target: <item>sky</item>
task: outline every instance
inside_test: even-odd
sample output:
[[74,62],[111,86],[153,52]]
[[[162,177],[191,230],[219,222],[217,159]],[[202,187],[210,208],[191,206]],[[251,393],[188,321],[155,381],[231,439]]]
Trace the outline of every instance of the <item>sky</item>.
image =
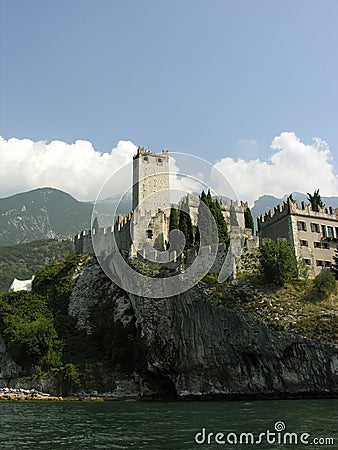
[[319,188],[323,195],[338,195],[338,2],[334,0],[167,0],[0,0],[0,174],[0,197],[42,186],[56,187],[70,193],[80,200],[95,199],[101,183],[123,163],[128,161],[139,145],[156,152],[163,149],[191,154],[208,160],[229,179],[240,198],[251,203],[262,194],[282,196],[293,191],[307,192]]

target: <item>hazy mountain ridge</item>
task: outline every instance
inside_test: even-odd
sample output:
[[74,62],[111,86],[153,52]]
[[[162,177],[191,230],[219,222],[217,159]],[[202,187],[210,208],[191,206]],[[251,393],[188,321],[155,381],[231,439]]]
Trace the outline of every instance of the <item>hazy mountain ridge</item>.
[[92,204],[88,202],[79,202],[70,195],[62,191],[51,188],[39,188],[34,190],[22,193],[16,194],[12,196],[0,199],[0,245],[10,245],[22,242],[26,242],[34,240],[54,238],[61,239],[73,239],[74,235],[83,229],[89,228],[90,224],[92,208]]

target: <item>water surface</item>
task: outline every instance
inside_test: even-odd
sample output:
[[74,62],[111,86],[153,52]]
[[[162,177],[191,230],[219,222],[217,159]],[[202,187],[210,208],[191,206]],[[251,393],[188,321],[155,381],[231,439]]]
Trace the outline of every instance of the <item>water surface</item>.
[[[64,449],[68,450],[97,449],[141,449],[154,450],[162,449],[179,450],[201,448],[243,449],[247,448],[274,449],[299,448],[303,449],[338,448],[338,400],[326,400],[304,400],[235,402],[191,402],[153,403],[112,401],[108,402],[25,402],[0,402],[1,425],[0,442],[0,450],[21,449]],[[256,439],[264,431],[276,432],[275,427],[276,422],[284,422],[287,433],[310,433],[309,442],[315,437],[330,437],[335,439],[335,445],[275,445],[264,442],[258,445],[232,444],[215,444],[214,434],[222,433],[226,436],[231,433],[232,438],[242,432],[253,433]],[[213,433],[210,444],[196,444],[195,439],[196,434],[201,432],[204,427],[207,433]],[[199,435],[200,441],[204,437]]]

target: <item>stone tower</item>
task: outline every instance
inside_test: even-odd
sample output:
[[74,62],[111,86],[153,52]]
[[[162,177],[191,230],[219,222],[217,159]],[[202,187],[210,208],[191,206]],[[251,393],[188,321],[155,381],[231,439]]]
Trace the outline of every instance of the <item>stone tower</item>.
[[169,160],[168,151],[164,150],[160,153],[154,153],[147,151],[142,147],[139,147],[137,153],[133,159],[133,195],[132,204],[133,212],[139,204],[139,213],[142,215],[150,214],[151,217],[155,217],[159,211],[163,211],[169,215],[170,209],[169,176]]

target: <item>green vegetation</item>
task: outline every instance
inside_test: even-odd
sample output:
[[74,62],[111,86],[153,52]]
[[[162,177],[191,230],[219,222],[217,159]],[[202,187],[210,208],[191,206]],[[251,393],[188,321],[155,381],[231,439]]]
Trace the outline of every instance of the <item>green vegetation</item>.
[[[224,218],[221,208],[220,204],[217,199],[213,200],[209,189],[207,196],[203,190],[201,194],[200,199],[209,209],[216,223],[218,234],[218,242],[227,244],[228,246],[229,240],[229,236],[227,224]],[[215,242],[216,238],[215,236],[212,236],[212,226],[211,219],[208,214],[205,213],[205,209],[200,205],[198,215],[198,227],[202,229],[206,239],[204,239],[206,245],[210,245],[211,243]]]
[[252,230],[252,234],[254,234],[254,221],[252,216],[251,211],[249,207],[247,207],[244,212],[245,226],[245,228],[250,229]]
[[75,320],[68,315],[71,285],[77,269],[91,257],[74,253],[63,261],[50,264],[38,271],[32,285],[32,292],[22,291],[11,293],[0,294],[0,333],[4,338],[8,351],[16,362],[23,370],[23,375],[36,376],[52,373],[58,378],[63,395],[69,393],[72,389],[80,386],[80,377],[77,365],[81,361],[86,360],[90,354],[96,354],[97,351],[89,341],[88,337],[82,332],[76,331]]
[[194,236],[192,224],[191,219],[189,214],[183,210],[181,210],[179,216],[178,229],[184,234],[186,242],[185,245],[185,250],[186,250],[193,247],[194,241]]
[[276,243],[270,239],[264,239],[260,247],[260,260],[263,271],[267,280],[272,283],[276,284],[278,286],[282,286],[286,283],[298,279],[298,265],[294,250],[290,243],[285,239],[278,239]]
[[280,286],[268,283],[264,277],[257,275],[247,276],[229,284],[225,283],[219,284],[215,275],[209,274],[201,280],[207,285],[206,289],[210,296],[211,301],[222,302],[225,306],[245,312],[246,320],[253,320],[258,317],[270,327],[280,331],[287,331],[291,333],[299,333],[322,343],[336,346],[338,341],[337,313],[338,307],[338,296],[336,291],[324,298],[317,296],[314,280],[295,280]]
[[0,295],[0,323],[1,333],[5,341],[8,350],[17,364],[21,366],[24,370],[31,370],[34,366],[42,368],[42,370],[48,370],[53,367],[59,367],[61,364],[61,355],[62,345],[55,330],[53,316],[47,305],[46,299],[44,297],[28,292],[21,291],[16,293],[8,293]]
[[73,251],[73,243],[68,240],[59,241],[54,239],[47,239],[45,240],[34,241],[26,243],[0,247],[0,291],[7,291],[14,278],[21,279],[29,279],[37,270],[54,261],[61,261]]
[[55,237],[66,239],[72,239],[74,235],[81,230],[90,228],[90,221],[92,210],[92,204],[78,201],[68,194],[59,190],[51,188],[39,188],[34,190],[14,195],[13,196],[0,199],[0,245],[11,245],[23,242],[44,239],[52,233]]
[[48,265],[41,270],[37,272],[32,284],[32,292],[46,298],[47,304],[54,317],[55,328],[58,334],[62,339],[64,343],[63,357],[65,358],[65,362],[69,362],[68,357],[73,352],[74,336],[77,337],[74,331],[75,323],[68,315],[68,311],[71,285],[75,271],[79,263],[83,262],[87,257],[77,254],[73,254],[61,262],[53,263]]
[[307,193],[308,197],[308,199],[310,202],[312,209],[312,211],[318,212],[319,211],[319,207],[320,208],[326,207],[325,206],[319,193],[319,189],[315,190],[313,195],[309,193]]
[[178,218],[177,209],[172,207],[170,211],[169,229],[169,232],[175,229],[178,229]]
[[315,294],[316,294],[318,299],[321,300],[327,299],[328,297],[336,291],[336,281],[334,276],[330,271],[326,270],[322,272],[318,275],[317,275],[313,282],[314,286]]

